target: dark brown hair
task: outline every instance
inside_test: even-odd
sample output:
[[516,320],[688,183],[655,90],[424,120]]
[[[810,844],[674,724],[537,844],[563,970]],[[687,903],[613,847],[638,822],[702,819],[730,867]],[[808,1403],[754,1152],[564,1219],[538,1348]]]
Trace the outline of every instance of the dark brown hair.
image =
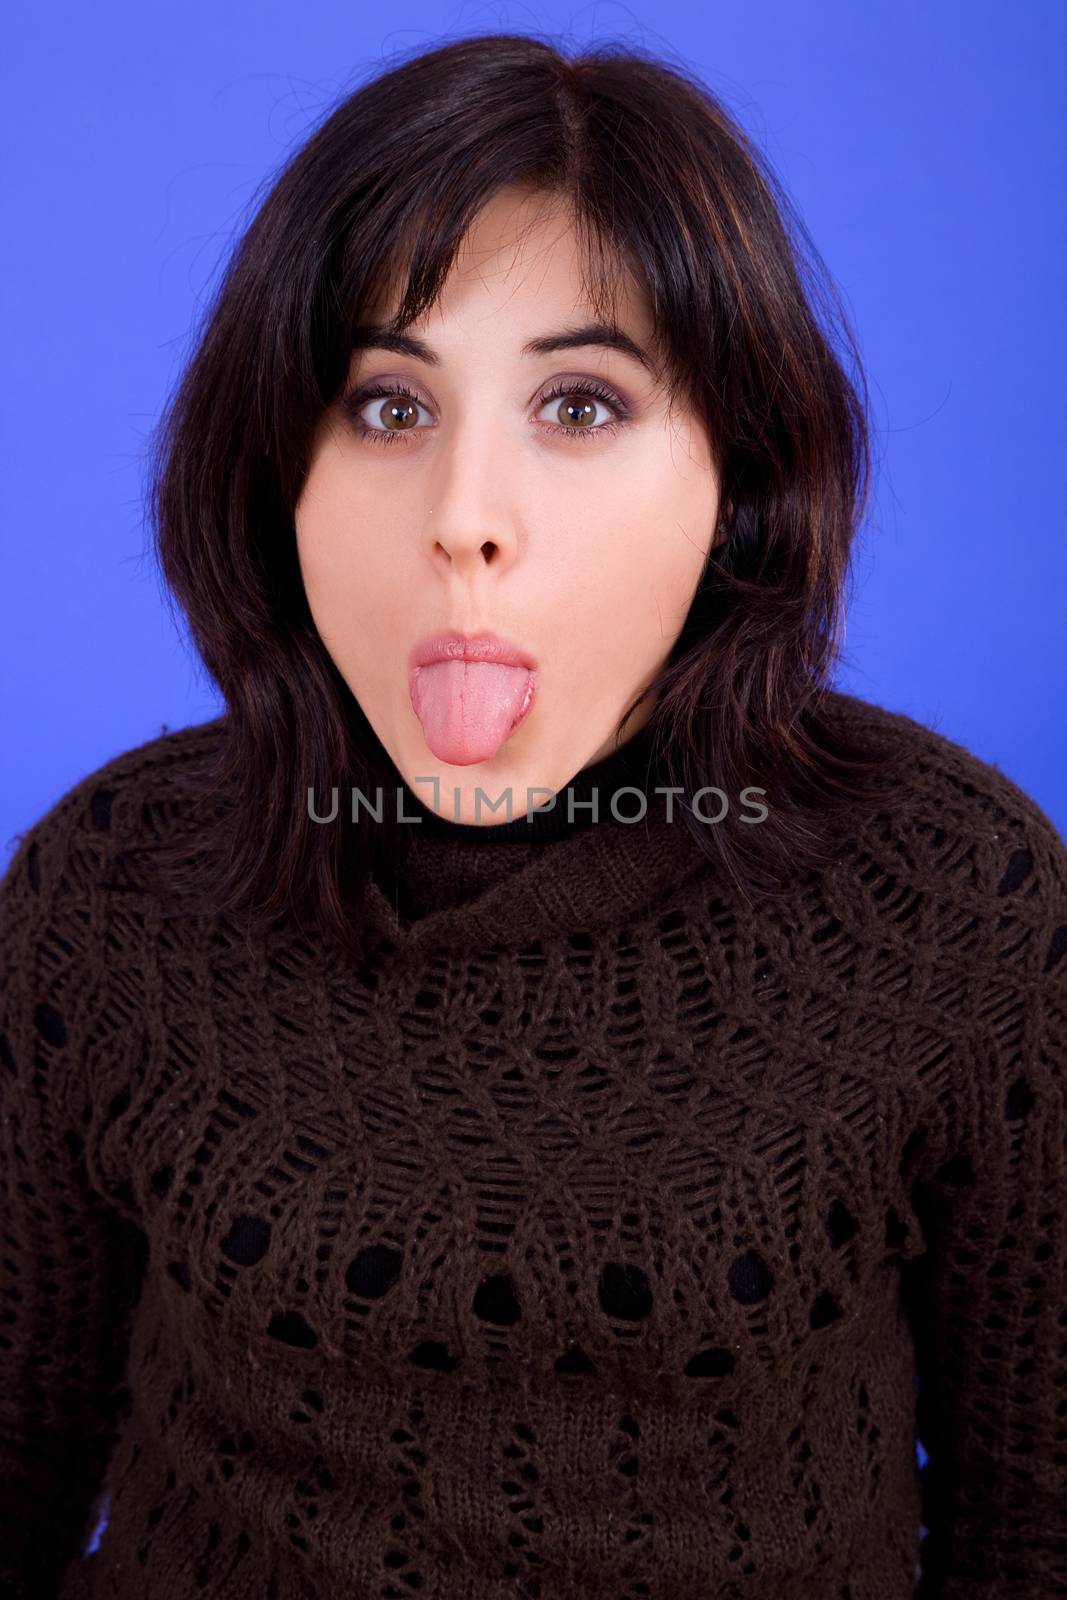
[[315,927],[361,955],[356,905],[385,823],[322,827],[308,818],[308,792],[326,796],[342,776],[373,799],[375,735],[316,632],[300,577],[293,520],[317,426],[348,376],[353,326],[408,274],[393,326],[403,328],[431,307],[477,212],[505,185],[521,184],[570,201],[594,310],[612,321],[613,290],[623,263],[646,291],[670,398],[698,407],[716,455],[729,538],[711,552],[682,633],[655,683],[651,736],[686,797],[711,784],[731,795],[762,784],[770,814],[759,826],[706,825],[681,812],[694,837],[748,895],[773,896],[782,881],[830,859],[844,831],[883,798],[895,777],[890,752],[858,748],[829,712],[829,674],[838,649],[852,541],[868,503],[870,464],[866,382],[839,298],[778,180],[716,97],[682,68],[611,42],[572,58],[539,37],[497,34],[464,39],[405,59],[346,97],[286,164],[235,250],[198,333],[195,351],[153,438],[149,512],[163,579],[187,618],[196,649],[226,701],[208,782],[218,801],[173,889],[211,910],[257,921],[309,908]]

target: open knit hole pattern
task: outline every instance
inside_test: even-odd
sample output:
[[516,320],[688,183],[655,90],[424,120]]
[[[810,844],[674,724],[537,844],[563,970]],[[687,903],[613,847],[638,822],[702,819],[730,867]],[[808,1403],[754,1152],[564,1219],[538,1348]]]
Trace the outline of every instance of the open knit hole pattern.
[[[108,898],[97,885],[116,806],[141,799],[135,783],[91,790],[81,826],[63,856],[36,839],[21,853],[8,898],[36,928],[35,993],[0,1035],[0,1064],[49,1114],[11,1129],[5,1187],[23,1231],[2,1230],[8,1269],[0,1349],[27,1337],[18,1272],[55,1265],[49,1294],[80,1378],[127,1402],[117,1351],[93,1343],[104,1305],[127,1316],[145,1279],[130,1361],[138,1398],[112,1464],[110,1537],[137,1568],[178,1572],[209,1593],[314,1596],[338,1569],[366,1596],[437,1595],[441,1572],[470,1596],[578,1594],[584,1566],[617,1598],[700,1593],[697,1561],[715,1550],[718,1600],[782,1593],[789,1573],[824,1572],[815,1594],[876,1600],[833,1561],[862,1539],[883,1541],[887,1596],[917,1567],[912,1529],[885,1523],[883,1501],[900,1490],[900,1459],[885,1452],[916,1403],[902,1308],[933,1352],[918,1410],[929,1454],[921,1508],[928,1527],[981,1519],[995,1456],[1009,1461],[1020,1543],[996,1554],[1006,1579],[1023,1556],[1029,1461],[1055,1415],[1055,1467],[1067,1462],[1063,1313],[1046,1298],[1062,1270],[1062,1213],[1037,1180],[1063,1167],[1062,1079],[1051,1056],[1064,1042],[1065,891],[1055,841],[1030,810],[1014,816],[949,771],[939,811],[871,832],[834,871],[800,887],[788,914],[756,928],[705,883],[690,884],[687,903],[631,918],[608,939],[579,931],[506,952],[433,951],[417,963],[342,973],[293,934],[248,946],[227,927],[168,923],[136,892]],[[28,1422],[77,1421],[77,1385],[57,1393],[55,1350],[34,1369]],[[965,1409],[975,1472],[951,1488],[946,1466],[961,1441],[938,1432],[946,1398]],[[258,1591],[241,1587],[267,1533],[289,1553]],[[64,1081],[55,1070],[72,1037],[84,1041],[88,1079]],[[70,1157],[52,1172],[33,1140],[42,1127]],[[596,1509],[597,1543],[583,1545],[585,1496]],[[479,1567],[469,1591],[456,1576],[474,1551]],[[167,803],[140,825],[167,826]],[[928,1571],[948,1555],[931,1539]]]

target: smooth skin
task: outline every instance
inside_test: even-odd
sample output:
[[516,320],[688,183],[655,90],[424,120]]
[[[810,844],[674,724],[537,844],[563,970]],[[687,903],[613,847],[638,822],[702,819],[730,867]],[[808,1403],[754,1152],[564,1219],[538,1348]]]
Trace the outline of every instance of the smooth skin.
[[[311,613],[324,644],[402,777],[424,806],[453,821],[493,826],[507,821],[506,810],[475,809],[476,788],[495,801],[510,785],[514,817],[564,789],[577,772],[623,744],[646,723],[654,707],[646,701],[615,740],[617,720],[665,662],[683,625],[715,536],[720,484],[705,426],[685,401],[671,409],[657,369],[645,296],[627,275],[618,301],[617,326],[648,354],[652,370],[631,353],[591,344],[530,356],[523,344],[594,320],[581,288],[578,245],[568,211],[558,198],[517,187],[501,190],[474,221],[436,307],[410,329],[437,354],[436,364],[375,346],[354,350],[347,385],[321,421],[295,517],[299,561]],[[534,708],[492,759],[463,767],[441,762],[429,750],[408,695],[407,655],[414,642],[428,634],[452,629],[469,634],[492,630],[530,650],[540,665]],[[581,391],[591,384],[606,387],[623,406]],[[391,394],[361,401],[358,391],[380,383]],[[393,305],[365,319],[383,322]],[[559,384],[564,396],[544,399]]]

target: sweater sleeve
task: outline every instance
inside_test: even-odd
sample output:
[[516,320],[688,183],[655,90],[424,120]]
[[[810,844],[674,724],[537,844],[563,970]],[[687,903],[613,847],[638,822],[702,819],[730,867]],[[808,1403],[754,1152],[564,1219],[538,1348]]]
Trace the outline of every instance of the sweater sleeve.
[[61,1571],[90,1541],[99,1490],[123,1404],[128,1318],[140,1289],[145,1243],[139,1229],[96,1190],[87,1169],[85,1136],[92,1104],[87,1066],[91,1056],[93,1008],[106,958],[94,847],[79,837],[76,802],[63,801],[25,834],[0,883],[0,1597],[51,1597]]
[[962,982],[943,998],[960,1017],[955,1064],[944,1106],[948,1135],[912,1190],[928,1249],[903,1267],[918,1356],[917,1430],[928,1457],[921,1475],[925,1536],[917,1596],[924,1600],[1044,1600],[1067,1595],[1067,925],[1067,849],[1045,815],[1028,800],[1013,819],[984,820],[961,853],[985,882],[968,905],[957,909],[953,934]]

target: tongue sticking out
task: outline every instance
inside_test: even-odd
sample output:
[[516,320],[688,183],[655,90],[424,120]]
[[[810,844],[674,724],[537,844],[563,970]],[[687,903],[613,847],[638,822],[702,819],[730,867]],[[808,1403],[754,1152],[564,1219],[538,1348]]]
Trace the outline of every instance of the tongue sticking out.
[[526,668],[460,660],[443,660],[414,670],[410,690],[412,704],[422,726],[427,745],[437,759],[459,767],[491,759],[529,711],[535,692],[534,674]]

